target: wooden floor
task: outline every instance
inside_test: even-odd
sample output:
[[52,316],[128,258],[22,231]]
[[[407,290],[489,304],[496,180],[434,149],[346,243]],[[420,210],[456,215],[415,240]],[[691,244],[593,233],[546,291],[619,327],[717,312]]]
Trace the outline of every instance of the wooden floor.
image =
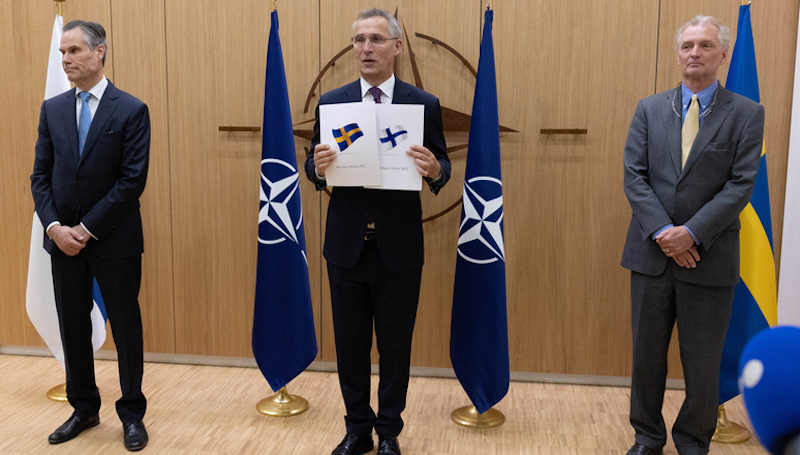
[[[144,389],[148,399],[148,410],[145,421],[150,434],[150,442],[144,453],[159,454],[213,454],[328,455],[344,434],[343,407],[335,374],[305,372],[290,385],[290,391],[308,398],[311,407],[305,414],[289,418],[272,418],[258,415],[255,404],[269,393],[266,384],[258,369],[161,364],[149,363],[145,365]],[[466,396],[454,379],[412,378],[405,415],[406,426],[399,439],[404,455],[623,454],[632,443],[633,432],[628,422],[629,389],[623,388],[525,383],[512,383],[508,396],[496,407],[506,414],[507,422],[499,428],[479,431],[462,428],[450,422],[449,414],[455,408],[466,404]],[[115,413],[114,401],[120,395],[115,361],[96,361],[96,374],[103,402],[100,414],[101,424],[73,440],[58,446],[48,446],[47,435],[71,414],[70,406],[49,401],[44,394],[52,386],[63,382],[63,371],[53,358],[0,355],[0,454],[107,454],[126,453],[122,444],[121,425]],[[744,444],[732,445],[712,444],[711,454],[766,454],[752,438]],[[673,422],[683,398],[682,391],[667,391],[664,408],[665,421]],[[741,422],[747,422],[741,401],[737,400],[727,406],[729,418]],[[676,454],[671,440],[665,448],[665,454]],[[377,386],[373,380],[373,398]]]

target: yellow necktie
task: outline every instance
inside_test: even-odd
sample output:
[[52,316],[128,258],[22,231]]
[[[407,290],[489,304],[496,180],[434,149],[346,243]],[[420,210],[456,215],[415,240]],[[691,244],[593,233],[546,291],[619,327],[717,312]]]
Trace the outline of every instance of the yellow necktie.
[[682,146],[681,163],[683,169],[690,153],[691,149],[699,128],[699,104],[697,99],[697,95],[693,94],[691,98],[690,103],[682,128]]

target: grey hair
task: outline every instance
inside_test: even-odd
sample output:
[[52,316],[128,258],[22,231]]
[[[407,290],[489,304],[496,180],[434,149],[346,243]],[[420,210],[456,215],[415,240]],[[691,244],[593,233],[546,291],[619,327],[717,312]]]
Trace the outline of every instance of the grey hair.
[[353,30],[355,30],[356,25],[359,21],[375,17],[381,17],[387,20],[390,36],[392,38],[401,38],[401,28],[396,18],[388,12],[384,10],[376,8],[372,8],[360,12],[353,24]]
[[62,31],[66,32],[73,29],[80,28],[83,32],[87,43],[90,49],[94,50],[101,45],[105,46],[106,52],[103,56],[102,63],[104,66],[107,52],[106,33],[104,28],[101,24],[93,22],[78,20],[73,20],[64,25]]
[[688,27],[709,24],[715,26],[718,30],[718,38],[723,49],[728,50],[730,46],[731,38],[730,28],[716,18],[712,16],[697,15],[679,28],[676,33],[676,45],[679,49],[681,42],[681,35]]

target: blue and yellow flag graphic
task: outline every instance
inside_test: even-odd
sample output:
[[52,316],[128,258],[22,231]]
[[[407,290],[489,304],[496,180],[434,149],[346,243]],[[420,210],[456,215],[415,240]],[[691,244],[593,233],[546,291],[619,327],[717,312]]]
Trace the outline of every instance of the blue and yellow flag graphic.
[[[719,403],[723,403],[738,395],[738,374],[739,360],[746,344],[759,331],[777,324],[777,284],[772,244],[772,233],[767,170],[766,165],[765,140],[761,155],[759,169],[750,201],[740,214],[741,227],[740,236],[740,279],[735,289],[732,312],[723,354],[720,373]],[[727,89],[760,103],[754,44],[750,16],[750,5],[742,5],[739,9],[736,43],[733,51],[726,85]]]
[[332,130],[333,135],[339,147],[340,151],[346,150],[357,139],[364,136],[357,123],[350,123],[343,127]]

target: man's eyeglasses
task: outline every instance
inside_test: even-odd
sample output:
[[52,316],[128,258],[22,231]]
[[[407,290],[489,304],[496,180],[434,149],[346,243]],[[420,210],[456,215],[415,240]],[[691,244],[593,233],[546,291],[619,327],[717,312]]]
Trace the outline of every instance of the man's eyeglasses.
[[363,47],[369,41],[372,45],[380,46],[391,40],[396,40],[400,38],[389,38],[378,34],[366,35],[360,34],[353,37],[352,41],[354,47],[359,48]]

